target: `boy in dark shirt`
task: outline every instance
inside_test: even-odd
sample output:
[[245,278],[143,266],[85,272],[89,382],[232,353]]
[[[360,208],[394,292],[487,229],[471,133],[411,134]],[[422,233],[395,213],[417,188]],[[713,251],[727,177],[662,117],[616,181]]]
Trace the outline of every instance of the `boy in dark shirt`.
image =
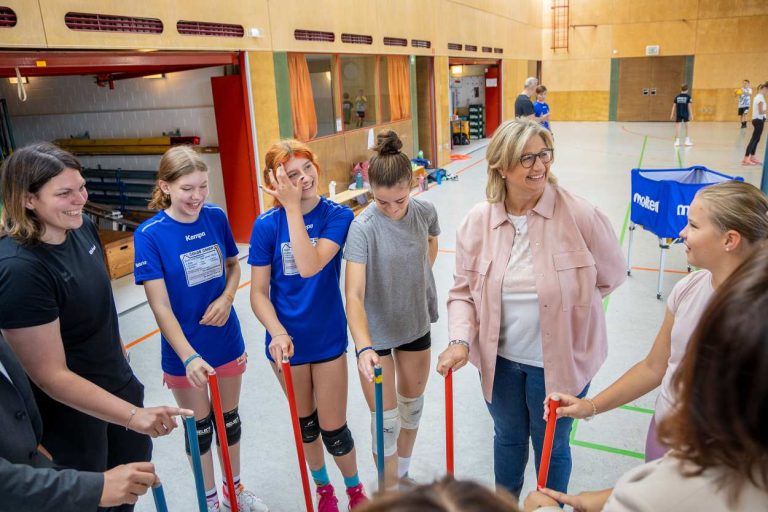
[[681,92],[675,97],[670,117],[670,119],[676,119],[676,131],[675,146],[680,146],[680,139],[681,125],[684,129],[685,133],[685,146],[692,146],[693,143],[688,136],[688,128],[686,123],[693,120],[692,110],[688,107],[692,103],[692,99],[689,93],[689,88],[687,84],[683,84],[681,88]]

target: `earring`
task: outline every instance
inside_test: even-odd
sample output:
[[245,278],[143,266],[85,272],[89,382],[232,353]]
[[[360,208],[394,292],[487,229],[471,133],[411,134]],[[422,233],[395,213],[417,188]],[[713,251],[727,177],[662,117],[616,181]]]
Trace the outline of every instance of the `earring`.
[[726,247],[725,250],[727,252],[731,251],[730,250],[730,248]]

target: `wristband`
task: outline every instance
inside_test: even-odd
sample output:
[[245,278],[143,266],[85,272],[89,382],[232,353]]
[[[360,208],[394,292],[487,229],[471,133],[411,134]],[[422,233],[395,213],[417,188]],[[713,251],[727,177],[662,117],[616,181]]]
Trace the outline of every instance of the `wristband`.
[[193,354],[186,359],[183,364],[186,369],[187,367],[194,359],[201,358],[201,357],[198,353],[194,353],[196,354]]
[[374,350],[373,346],[369,345],[360,349],[359,351],[356,351],[356,358],[359,359],[360,355],[364,352],[368,350]]
[[450,340],[448,345],[455,345],[457,344],[462,345],[467,348],[468,352],[469,351],[470,347],[469,343],[467,341],[458,339],[453,339],[455,340]]
[[235,298],[234,295],[224,292],[222,295],[226,298],[232,303],[233,303]]

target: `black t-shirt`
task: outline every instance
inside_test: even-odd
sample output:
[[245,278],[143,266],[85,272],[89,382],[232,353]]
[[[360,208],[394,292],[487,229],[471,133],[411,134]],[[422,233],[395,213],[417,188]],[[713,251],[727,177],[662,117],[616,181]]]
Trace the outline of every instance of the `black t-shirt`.
[[535,115],[534,107],[532,102],[528,96],[524,94],[520,94],[515,101],[515,118],[526,117],[531,115]]
[[34,246],[22,246],[9,236],[0,238],[0,329],[12,329],[44,325],[58,318],[68,369],[110,392],[117,392],[131,380],[133,373],[122,352],[116,308],[96,229],[91,220],[84,216],[83,226],[68,233],[66,241],[61,245],[38,244]]
[[676,114],[678,118],[689,118],[689,105],[692,101],[691,96],[687,93],[681,93],[676,96],[674,101],[676,108]]

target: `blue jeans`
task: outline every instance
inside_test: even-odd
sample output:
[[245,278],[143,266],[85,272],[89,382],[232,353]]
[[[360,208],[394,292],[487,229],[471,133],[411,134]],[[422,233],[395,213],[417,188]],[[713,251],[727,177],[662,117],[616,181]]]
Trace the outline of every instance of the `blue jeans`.
[[[543,418],[543,402],[546,396],[543,369],[497,357],[491,403],[486,403],[494,423],[494,467],[496,487],[501,486],[519,498],[523,485],[525,468],[529,458],[529,437],[534,447],[536,473],[538,474],[546,424]],[[573,418],[562,418],[557,421],[548,477],[547,487],[562,492],[566,492],[572,468],[572,462],[569,441]],[[586,395],[589,385],[579,394],[580,398]]]

